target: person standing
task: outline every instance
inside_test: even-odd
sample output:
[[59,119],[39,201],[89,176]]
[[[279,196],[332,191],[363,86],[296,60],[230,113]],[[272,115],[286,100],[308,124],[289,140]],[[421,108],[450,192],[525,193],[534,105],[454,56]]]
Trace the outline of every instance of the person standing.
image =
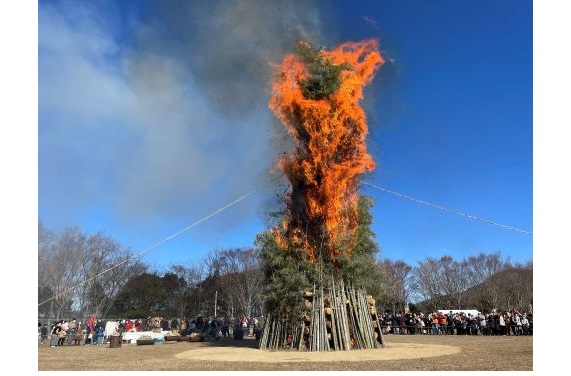
[[432,319],[432,334],[435,335],[439,334],[440,331],[438,314],[436,311],[432,313],[431,321]]
[[447,326],[447,317],[444,313],[440,312],[437,312],[438,320],[438,324],[440,329],[439,332],[441,334],[447,334],[446,330]]
[[222,328],[221,330],[224,337],[224,338],[228,338],[230,334],[229,333],[230,321],[226,315],[223,319]]
[[91,345],[93,341],[93,333],[91,330],[89,325],[86,325],[85,330],[85,340],[84,345]]
[[42,345],[43,343],[47,341],[48,329],[46,324],[44,324],[40,329],[40,341]]
[[92,314],[87,321],[87,324],[89,328],[90,333],[94,333],[95,318],[94,314]]
[[162,316],[160,322],[160,327],[162,331],[169,331],[170,329],[170,323],[166,318],[162,318]]
[[498,321],[500,329],[500,334],[503,336],[507,335],[506,321],[504,315],[506,313],[500,312],[499,311],[498,317]]
[[521,320],[523,335],[529,335],[529,321],[526,315],[523,315],[522,319]]
[[63,325],[60,325],[57,331],[58,342],[57,346],[60,347],[64,346],[64,345],[66,338],[67,333],[66,332]]
[[181,320],[180,327],[180,332],[181,336],[183,336],[187,335],[187,331],[188,325],[186,317],[185,317]]
[[66,335],[69,330],[69,323],[66,319],[65,321],[63,321],[62,327],[63,329],[66,333]]
[[492,335],[496,336],[500,335],[499,317],[497,311],[493,310],[491,314],[489,315],[488,320],[490,325],[489,325],[492,332]]
[[58,330],[61,326],[62,322],[57,322],[57,321],[53,323],[50,333],[51,334],[50,347],[56,347],[58,344]]
[[83,337],[83,325],[81,321],[79,321],[75,329],[74,338],[74,346],[79,346]]
[[523,333],[521,319],[519,312],[516,312],[514,315],[515,329],[515,335],[522,335]]
[[179,324],[177,319],[175,318],[173,318],[170,323],[170,329],[173,330],[178,330],[178,326]]
[[197,328],[196,327],[196,322],[194,319],[190,321],[189,326],[189,333],[195,333]]
[[74,317],[71,322],[70,321],[68,325],[67,336],[67,345],[71,345],[75,337],[75,333],[77,324],[77,321]]
[[95,333],[94,334],[94,339],[96,336],[96,342],[94,342],[98,345],[102,345],[103,343],[103,338],[105,331],[105,326],[101,319],[102,318],[98,318],[94,328]]

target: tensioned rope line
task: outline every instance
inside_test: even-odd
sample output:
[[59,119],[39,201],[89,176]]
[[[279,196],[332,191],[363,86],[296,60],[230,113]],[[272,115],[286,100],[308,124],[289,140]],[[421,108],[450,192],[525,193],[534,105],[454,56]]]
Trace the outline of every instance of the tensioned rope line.
[[362,184],[394,195],[403,198],[425,205],[429,206],[445,211],[479,221],[498,226],[507,229],[516,231],[530,235],[534,234],[531,232],[514,227],[501,224],[485,219],[474,216],[451,209],[446,208],[430,203],[402,194],[362,181],[358,181]]
[[[56,298],[85,284],[110,271],[134,259],[139,257],[162,244],[176,237],[182,233],[192,228],[214,216],[253,194],[261,189],[261,185],[226,205],[208,215],[192,224],[187,226],[175,233],[145,249],[131,257],[111,267],[88,279],[42,302],[37,305],[40,306]],[[269,184],[282,177],[280,175],[265,184]]]
[[[122,265],[134,259],[139,257],[162,244],[174,238],[184,232],[192,228],[214,216],[253,194],[261,189],[261,187],[257,187],[233,201],[194,223],[184,228],[164,239],[158,242],[129,258],[70,288],[38,304],[40,306],[68,292],[73,290]],[[531,235],[533,235],[531,232],[510,226],[508,226],[474,216],[451,209],[446,208],[430,203],[402,194],[362,181],[358,181],[362,184],[400,197],[408,199],[415,202],[455,214],[480,221],[507,229],[516,231]],[[268,184],[275,181],[281,177],[281,175],[268,182]]]

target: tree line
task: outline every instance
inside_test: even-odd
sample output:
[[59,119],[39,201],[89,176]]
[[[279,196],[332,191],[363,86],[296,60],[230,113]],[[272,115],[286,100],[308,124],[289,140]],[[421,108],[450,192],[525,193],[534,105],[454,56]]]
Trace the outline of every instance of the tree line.
[[[40,221],[38,232],[38,312],[39,318],[58,318],[85,317],[93,313],[104,318],[145,318],[151,316],[175,317],[212,316],[264,316],[267,302],[281,297],[268,296],[266,284],[272,282],[264,275],[263,254],[263,233],[258,238],[257,246],[251,247],[213,250],[203,262],[192,261],[171,265],[159,270],[148,265],[133,252],[102,232],[87,234],[74,226],[57,233],[48,229]],[[438,309],[477,309],[488,312],[495,308],[526,310],[533,301],[532,263],[514,264],[497,252],[488,254],[482,253],[459,261],[448,255],[437,258],[427,257],[413,266],[401,260],[379,259],[374,263],[375,267],[365,273],[358,273],[360,285],[365,286],[378,303],[377,308],[383,311],[403,311],[407,308],[423,311],[432,311]],[[295,274],[286,277],[295,284]],[[366,238],[370,240],[373,234],[368,234]]]
[[218,315],[261,315],[263,307],[259,292],[262,288],[262,276],[259,261],[259,250],[255,248],[216,249],[202,262],[190,261],[158,269],[146,264],[131,249],[123,247],[104,233],[86,234],[76,227],[71,227],[57,233],[45,227],[40,219],[38,233],[38,318],[58,318],[85,317],[91,314],[107,318],[146,318],[150,316],[177,317],[190,317],[197,314],[212,315],[216,309]]
[[507,310],[513,308],[523,312],[529,310],[533,303],[533,263],[529,261],[523,264],[513,263],[507,258],[503,258],[500,252],[488,253],[483,252],[458,261],[448,254],[439,258],[427,257],[420,261],[414,267],[401,260],[396,261],[385,259],[378,263],[382,271],[384,291],[380,303],[383,308],[392,312],[405,311],[406,304],[413,302],[408,309],[424,312],[431,312],[442,309],[476,309],[482,312],[489,312],[494,309]]

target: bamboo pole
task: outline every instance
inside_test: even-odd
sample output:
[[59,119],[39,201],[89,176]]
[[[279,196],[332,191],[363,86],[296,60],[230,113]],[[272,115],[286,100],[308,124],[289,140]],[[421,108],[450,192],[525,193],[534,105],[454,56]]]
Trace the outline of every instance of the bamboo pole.
[[338,325],[338,313],[336,309],[336,303],[337,301],[334,281],[332,277],[331,284],[331,305],[330,303],[331,311],[331,318],[332,326],[331,330],[333,341],[334,350],[337,351],[341,349],[339,341],[340,337],[339,338]]
[[367,336],[369,340],[369,348],[377,348],[374,335],[374,330],[372,324],[371,316],[368,305],[365,292],[364,290],[360,290],[360,295],[362,315],[363,316],[364,324],[366,327]]
[[323,285],[321,285],[320,290],[320,309],[319,311],[321,324],[322,326],[321,330],[322,344],[322,349],[326,351],[330,351],[329,338],[328,340],[327,332],[327,328],[325,316],[324,298],[324,292]]
[[376,313],[376,308],[375,304],[373,304],[373,308],[375,312],[375,316],[374,321],[377,323],[376,330],[378,334],[378,340],[383,348],[386,346],[382,332],[381,324],[378,319],[378,315]]
[[259,348],[265,349],[268,348],[268,343],[269,331],[271,316],[270,314],[267,314],[262,333],[262,336],[260,341]]
[[345,345],[347,350],[351,349],[352,346],[351,341],[351,332],[348,314],[347,309],[347,303],[348,299],[343,279],[340,283],[341,284],[340,293],[340,300],[339,302],[342,321],[342,325],[344,340]]
[[366,325],[366,331],[369,343],[369,348],[377,348],[374,333],[374,329],[372,325],[371,315],[369,311],[369,307],[367,301],[366,295],[364,291],[360,290],[361,309],[364,322],[364,325]]
[[341,299],[339,303],[342,315],[342,320],[344,340],[345,345],[347,349],[351,349],[352,347],[350,330],[350,326],[347,309],[347,299],[346,291],[344,285],[342,285],[341,294]]
[[361,320],[361,332],[363,335],[364,342],[365,344],[365,348],[370,349],[374,348],[375,346],[373,342],[372,334],[370,329],[372,328],[370,317],[369,319],[367,304],[365,298],[365,294],[360,290],[356,291],[356,296],[358,303],[360,322]]
[[358,348],[361,348],[360,337],[358,334],[358,330],[356,330],[356,325],[355,320],[353,303],[352,298],[352,290],[349,288],[347,291],[348,304],[347,305],[347,317],[349,325],[350,334]]
[[362,322],[361,321],[362,319],[360,315],[359,303],[357,297],[356,291],[352,287],[352,298],[353,306],[352,304],[353,312],[355,317],[356,331],[358,334],[361,349],[367,348],[366,338],[364,334]]
[[301,324],[302,325],[298,324],[295,330],[294,339],[292,345],[292,347],[299,351],[300,348],[301,340],[303,333],[303,322],[302,320]]
[[315,309],[315,299],[317,298],[315,295],[315,284],[313,284],[313,306],[311,310],[311,320],[309,323],[309,337],[310,335],[309,347],[310,351],[318,351],[317,348],[317,344],[316,329],[315,327],[317,323],[316,324]]
[[353,348],[366,349],[385,347],[381,326],[376,314],[375,301],[371,297],[367,298],[366,291],[346,284],[342,279],[336,280],[332,276],[328,283],[324,284],[322,278],[314,284],[313,291],[308,291],[303,294],[309,309],[306,316],[297,318],[281,315],[268,315],[262,331],[262,336],[258,347],[264,349],[282,349],[288,346],[288,334],[292,336],[290,347],[300,350],[302,345],[310,351],[330,351],[349,350]]
[[278,349],[279,344],[280,330],[280,321],[279,316],[275,318],[274,326],[272,348],[274,349]]

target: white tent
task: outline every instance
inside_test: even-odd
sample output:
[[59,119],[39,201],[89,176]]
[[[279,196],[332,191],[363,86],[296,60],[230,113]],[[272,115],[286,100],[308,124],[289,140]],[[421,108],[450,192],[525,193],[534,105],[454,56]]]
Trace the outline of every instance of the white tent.
[[455,314],[463,313],[467,316],[469,315],[476,316],[480,313],[478,310],[470,309],[461,309],[459,310],[438,310],[438,312],[446,314],[452,313]]

